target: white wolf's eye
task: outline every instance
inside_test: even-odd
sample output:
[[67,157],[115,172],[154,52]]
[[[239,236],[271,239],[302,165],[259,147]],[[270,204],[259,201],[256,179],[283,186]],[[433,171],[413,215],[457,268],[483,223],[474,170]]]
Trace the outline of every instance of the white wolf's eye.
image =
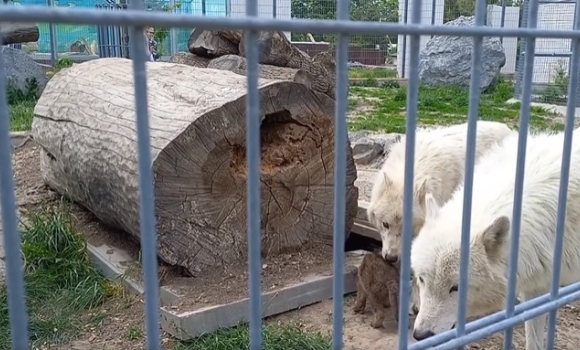
[[418,279],[420,283],[424,283],[424,281],[422,277],[418,277]]
[[453,285],[450,289],[449,293],[452,294],[453,292],[457,292],[458,290],[458,285]]
[[385,222],[382,223],[384,228],[389,229],[390,228],[389,223]]

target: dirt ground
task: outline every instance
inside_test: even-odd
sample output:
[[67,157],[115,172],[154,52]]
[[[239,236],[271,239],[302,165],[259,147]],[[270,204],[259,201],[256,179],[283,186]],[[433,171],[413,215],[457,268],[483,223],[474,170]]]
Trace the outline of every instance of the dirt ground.
[[[143,301],[141,297],[128,295],[124,297],[110,300],[87,315],[85,331],[78,340],[58,349],[123,349],[130,350],[145,349]],[[55,204],[59,201],[59,196],[47,188],[42,182],[39,169],[39,150],[32,140],[15,150],[13,161],[17,188],[16,192],[19,208],[24,211]],[[356,350],[392,349],[397,343],[397,324],[393,321],[388,324],[388,328],[377,330],[370,327],[371,316],[369,312],[363,315],[353,314],[354,296],[348,296],[345,300],[344,328],[345,350]],[[104,227],[90,213],[74,205],[72,215],[77,219],[80,229],[91,243],[96,244],[105,241],[117,245],[137,257],[139,247],[137,243],[127,238],[124,234]],[[328,300],[323,302],[269,319],[268,322],[287,323],[294,323],[305,329],[327,332],[332,331],[332,301]],[[281,257],[276,261],[264,262],[265,269],[282,269],[293,279],[327,270],[330,258],[307,253],[304,257]],[[580,343],[580,303],[569,305],[559,311],[557,349],[575,349]],[[229,300],[228,293],[245,294],[245,290],[240,281],[245,281],[244,272],[224,269],[217,274],[222,277],[216,279],[224,289],[217,296],[206,294],[202,303],[210,303],[225,298]],[[498,334],[469,346],[475,349],[502,349],[502,335]],[[162,269],[165,283],[174,284],[177,289],[188,287],[180,284],[185,282],[174,271]],[[278,287],[288,283],[281,279],[271,279],[265,278],[264,288]],[[515,340],[518,349],[523,349],[523,325],[516,329]],[[162,334],[163,349],[172,349],[174,344],[169,334]]]

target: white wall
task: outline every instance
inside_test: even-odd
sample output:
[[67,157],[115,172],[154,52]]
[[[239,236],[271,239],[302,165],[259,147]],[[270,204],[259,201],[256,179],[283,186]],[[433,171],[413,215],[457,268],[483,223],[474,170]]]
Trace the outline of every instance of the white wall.
[[[291,19],[291,0],[258,0],[258,17],[273,18],[273,1],[276,1],[276,18],[283,19]],[[246,12],[245,6],[246,4],[246,0],[231,0],[231,17],[241,17],[245,16]],[[288,39],[290,40],[291,34],[290,32],[284,32]]]
[[[574,23],[575,4],[571,3],[560,3],[558,4],[540,4],[538,11],[538,28],[557,30],[572,30]],[[565,57],[535,57],[533,75],[533,83],[553,83],[554,73],[559,61],[563,61],[565,69],[568,69],[568,64],[569,58]],[[569,53],[571,50],[571,43],[570,39],[565,39],[553,38],[549,39],[545,38],[538,38],[536,41],[536,53]]]
[[[504,37],[502,45],[505,51],[506,59],[506,65],[501,69],[501,73],[506,74],[512,74],[516,73],[517,43],[517,38],[513,37]],[[519,28],[519,18],[520,12],[519,7],[511,7],[507,6],[505,10],[505,19],[503,27],[506,28]],[[501,19],[502,7],[497,5],[488,5],[487,26],[501,28]]]
[[[443,24],[444,4],[444,0],[423,0],[421,8],[421,24],[426,25],[431,25],[433,4],[435,1],[435,13],[434,24],[439,25]],[[407,37],[407,41],[405,59],[405,71],[403,76],[403,50],[405,49],[403,43],[404,35],[398,35],[397,54],[397,69],[399,77],[403,77],[408,78],[410,71],[410,37]],[[404,23],[404,10],[405,0],[399,0],[399,23]],[[409,0],[407,10],[407,23],[411,23],[411,15],[413,7],[413,1]],[[421,41],[420,46],[421,50],[425,47],[426,43],[430,40],[430,36],[421,36]]]

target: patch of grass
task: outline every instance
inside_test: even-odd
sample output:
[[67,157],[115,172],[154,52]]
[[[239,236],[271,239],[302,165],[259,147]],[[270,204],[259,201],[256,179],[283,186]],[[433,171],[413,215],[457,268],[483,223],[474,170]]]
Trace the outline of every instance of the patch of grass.
[[135,326],[133,326],[129,328],[128,335],[128,339],[131,341],[133,341],[141,339],[144,337],[144,332],[143,328]]
[[[406,124],[407,88],[394,85],[390,87],[376,88],[350,87],[352,109],[356,109],[357,101],[364,101],[374,107],[370,111],[364,111],[361,115],[349,119],[349,126],[351,130],[382,130],[386,132],[393,132],[404,133]],[[422,126],[437,125],[452,125],[466,122],[469,105],[469,93],[468,89],[450,86],[444,87],[421,86],[419,90],[418,107],[418,124]],[[513,84],[506,81],[500,81],[480,97],[479,104],[479,119],[483,120],[503,122],[516,130],[519,123],[519,103],[511,104],[505,102],[513,96]],[[542,107],[531,107],[530,129],[548,129],[557,130],[564,127],[559,120],[554,120],[554,115]]]
[[381,68],[373,68],[353,67],[349,67],[349,78],[360,79],[366,79],[389,78],[397,78],[397,71],[393,69]]
[[38,82],[34,79],[26,81],[26,88],[23,90],[19,89],[13,81],[9,80],[7,84],[7,97],[9,108],[10,121],[11,131],[23,131],[31,129],[34,107],[37,101],[38,89]]
[[[30,339],[32,348],[48,344],[61,344],[75,337],[81,331],[83,312],[100,304],[106,298],[116,292],[116,286],[107,281],[90,263],[84,239],[75,232],[69,216],[61,209],[47,209],[26,216],[22,230],[22,247],[26,293],[26,299],[28,310]],[[0,350],[10,350],[10,327],[7,303],[7,291],[5,286],[0,288]]]
[[[331,338],[320,333],[309,333],[304,331],[293,325],[264,325],[262,333],[263,337],[262,350],[331,350]],[[249,330],[247,325],[240,325],[240,326],[219,331],[215,333],[203,336],[191,341],[181,342],[177,344],[174,350],[244,350],[249,349]]]

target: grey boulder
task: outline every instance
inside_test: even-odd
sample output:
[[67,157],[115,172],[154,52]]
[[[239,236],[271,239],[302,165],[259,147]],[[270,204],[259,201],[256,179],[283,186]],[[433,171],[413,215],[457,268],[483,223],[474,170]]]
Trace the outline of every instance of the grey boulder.
[[[454,85],[464,87],[469,87],[471,74],[473,39],[468,37],[434,36],[420,53],[419,74],[421,82],[427,85]],[[482,73],[480,83],[481,92],[487,90],[499,77],[501,68],[505,65],[506,59],[504,48],[498,38],[484,37],[482,51]],[[462,16],[452,21],[446,22],[446,26],[470,27],[475,25],[475,16],[468,17]]]
[[351,142],[351,146],[353,151],[353,158],[356,165],[363,166],[370,168],[380,168],[389,152],[391,146],[400,140],[401,134],[372,134],[366,131],[361,131],[359,132],[349,134],[349,138]]
[[38,64],[27,54],[24,51],[4,46],[0,46],[0,50],[4,65],[4,72],[7,82],[26,94],[28,91],[30,83],[35,80],[37,85],[37,97],[39,97],[48,81],[46,74],[43,68]]

